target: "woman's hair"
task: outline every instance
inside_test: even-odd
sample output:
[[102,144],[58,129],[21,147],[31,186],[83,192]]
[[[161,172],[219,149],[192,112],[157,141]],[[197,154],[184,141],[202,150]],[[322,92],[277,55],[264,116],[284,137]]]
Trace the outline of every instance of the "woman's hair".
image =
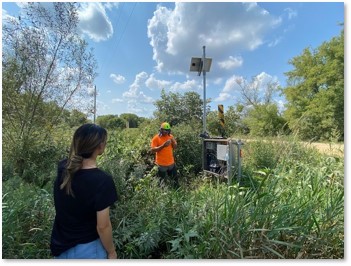
[[63,183],[60,185],[60,189],[65,189],[67,194],[74,195],[71,184],[73,178],[75,173],[80,169],[81,169],[83,160],[91,157],[93,153],[99,145],[107,140],[107,131],[103,128],[97,125],[93,124],[84,124],[77,129],[74,133],[67,162],[64,173]]

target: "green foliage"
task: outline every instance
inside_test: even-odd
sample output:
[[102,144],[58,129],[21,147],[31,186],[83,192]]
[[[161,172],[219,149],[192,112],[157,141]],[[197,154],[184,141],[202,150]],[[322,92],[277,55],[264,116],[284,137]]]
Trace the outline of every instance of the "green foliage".
[[201,124],[197,124],[197,128],[195,124],[190,125],[183,123],[173,128],[172,132],[175,136],[178,145],[175,151],[175,157],[178,170],[180,173],[181,178],[184,177],[190,178],[190,176],[195,175],[201,171],[202,167],[202,145],[202,139],[198,136],[201,132]]
[[[225,109],[224,116],[224,137],[230,137],[236,134],[241,134],[246,133],[246,129],[242,122],[242,113],[243,109],[241,105],[239,104],[235,106],[229,106],[227,111]],[[209,132],[211,136],[222,136],[223,128],[220,123],[218,115],[218,111],[210,111],[207,116],[207,127]]]
[[[100,160],[104,167],[114,174],[125,180],[135,177],[138,179],[142,178],[145,172],[151,171],[154,166],[155,155],[150,150],[150,145],[152,137],[157,134],[160,124],[157,120],[145,122],[138,127],[140,128],[132,128],[121,131],[109,131],[108,141],[105,152]],[[172,128],[172,133],[177,140],[178,146],[175,152],[175,157],[178,170],[182,179],[186,180],[197,174],[201,169],[202,165],[201,148],[201,139],[199,135],[201,131],[201,125],[191,124],[193,125],[181,124]],[[120,166],[116,170],[116,165]]]
[[156,110],[154,114],[157,120],[161,121],[165,121],[169,122],[173,126],[182,123],[197,123],[202,121],[203,109],[203,102],[201,99],[199,94],[195,92],[187,92],[182,95],[178,93],[169,92],[167,95],[164,89],[161,92],[161,99],[155,102]]
[[285,133],[287,129],[283,128],[285,127],[286,121],[282,118],[278,112],[278,108],[276,104],[266,104],[264,105],[257,105],[248,111],[248,113],[243,122],[249,127],[250,131],[250,135],[263,137],[264,136],[275,136],[279,134]]
[[88,122],[87,117],[87,115],[78,110],[74,109],[70,112],[68,110],[64,110],[65,114],[66,114],[65,119],[64,121],[71,127],[79,127],[79,126]]
[[[75,103],[74,109],[87,107],[78,105],[86,103],[85,98],[88,94],[82,90],[91,84],[95,76],[95,59],[87,47],[87,43],[83,41],[77,32],[78,22],[77,3],[71,3],[55,2],[50,10],[43,5],[36,3],[29,3],[24,7],[24,11],[19,20],[8,16],[3,22],[3,55],[2,59],[3,71],[3,113],[2,119],[4,143],[3,148],[16,173],[21,176],[36,163],[40,163],[42,158],[45,158],[44,162],[48,162],[45,156],[50,156],[52,152],[50,146],[50,138],[57,125],[63,123],[61,115],[65,109],[73,108],[69,103]],[[35,168],[29,175],[31,175],[39,170]],[[39,153],[36,159],[34,153]],[[30,179],[36,180],[35,176]],[[72,125],[77,122],[73,121]],[[29,180],[25,175],[25,179]]]
[[[324,156],[293,141],[284,141],[278,138],[271,140],[243,141],[243,174],[239,184],[229,185],[201,175],[202,149],[199,135],[202,131],[203,102],[196,92],[182,94],[163,91],[156,105],[155,120],[140,118],[132,114],[113,115],[98,117],[97,122],[108,129],[108,143],[104,154],[99,158],[98,165],[113,176],[120,200],[111,210],[114,240],[119,258],[138,259],[152,258],[175,259],[219,259],[224,258],[291,259],[344,258],[344,158]],[[77,108],[66,108],[81,87],[90,83],[95,75],[93,56],[86,51],[87,45],[76,35],[77,15],[74,3],[55,3],[57,15],[51,16],[47,11],[34,3],[28,5],[27,16],[19,24],[16,20],[4,23],[3,76],[3,120],[2,225],[3,259],[50,259],[49,243],[54,214],[52,187],[58,161],[66,156],[75,127],[87,121],[86,116]],[[295,135],[305,139],[323,139],[335,141],[344,139],[344,31],[341,35],[322,45],[315,51],[305,49],[303,54],[289,61],[296,68],[287,73],[289,86],[283,90],[288,102],[284,118],[279,115],[277,105],[270,103],[277,84],[270,81],[261,100],[258,84],[240,84],[245,99],[253,108],[249,109],[240,104],[228,108],[225,115],[225,130],[227,135],[247,133],[248,127],[253,136],[273,136],[286,133],[285,118]],[[154,155],[150,151],[150,141],[163,121],[170,122],[178,144],[175,154],[181,188],[176,189],[158,186]],[[217,112],[208,112],[207,123],[211,134],[220,135]],[[57,67],[69,66],[73,68],[77,62],[79,73],[67,72],[65,77],[61,76]],[[45,23],[47,31],[39,31]],[[56,46],[57,52],[49,49]],[[127,121],[130,127],[125,129]]]
[[117,129],[134,128],[138,128],[141,123],[147,119],[140,117],[136,116],[138,115],[125,113],[119,116],[117,115],[106,115],[98,116],[96,120],[96,123],[105,128],[108,129],[112,130]]
[[[105,154],[98,163],[101,168],[113,174],[120,199],[111,211],[114,241],[116,245],[118,257],[122,259],[158,258],[169,259],[196,259],[247,258],[270,259],[283,258],[287,259],[298,258],[308,259],[333,258],[344,258],[344,162],[342,158],[326,157],[293,142],[279,140],[250,142],[244,140],[243,153],[243,187],[236,184],[229,186],[218,181],[205,178],[186,169],[193,160],[191,153],[202,145],[191,147],[186,144],[196,143],[195,131],[188,125],[180,125],[172,129],[184,148],[181,158],[186,156],[186,149],[191,157],[180,166],[181,180],[181,188],[177,190],[167,187],[159,187],[156,174],[158,169],[151,164],[149,169],[145,160],[154,158],[144,154],[149,148],[149,142],[159,125],[157,121],[143,124],[143,130],[137,129],[110,132]],[[23,182],[18,178],[13,177],[3,182],[3,258],[50,258],[49,243],[54,212],[51,189],[44,190]]]
[[120,115],[120,118],[124,120],[128,124],[128,128],[136,128],[138,127],[140,123],[144,121],[144,118],[138,117],[137,115],[129,113],[124,113]]
[[342,141],[344,137],[344,34],[343,30],[339,36],[334,38],[328,42],[325,42],[315,50],[305,49],[301,55],[292,59],[289,63],[293,65],[294,69],[286,73],[288,80],[288,86],[283,91],[288,102],[285,116],[293,132],[305,140],[320,140],[330,140],[336,134],[331,132],[336,130]]
[[53,205],[53,196],[51,191],[40,189],[32,185],[24,183],[18,178],[12,178],[4,183],[3,181],[2,192],[2,249],[3,259],[46,259],[51,258],[49,245],[53,220],[55,213]]
[[103,116],[98,116],[96,120],[96,123],[102,127],[106,128],[107,129],[121,129],[126,128],[126,122],[121,118],[117,116],[119,115],[101,115]]
[[56,174],[56,166],[58,161],[66,156],[68,145],[59,138],[57,142],[53,138],[47,139],[41,139],[38,132],[38,137],[32,140],[31,143],[21,147],[15,146],[11,149],[3,143],[3,148],[6,147],[2,160],[3,170],[2,178],[5,180],[9,179],[16,175],[20,177],[27,182],[32,183],[40,187],[44,187]]

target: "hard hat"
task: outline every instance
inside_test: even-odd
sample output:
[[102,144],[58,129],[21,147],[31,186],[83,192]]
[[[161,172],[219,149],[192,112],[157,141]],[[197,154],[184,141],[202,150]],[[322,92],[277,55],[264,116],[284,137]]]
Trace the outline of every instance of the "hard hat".
[[170,130],[171,128],[169,123],[165,122],[161,124],[161,129]]

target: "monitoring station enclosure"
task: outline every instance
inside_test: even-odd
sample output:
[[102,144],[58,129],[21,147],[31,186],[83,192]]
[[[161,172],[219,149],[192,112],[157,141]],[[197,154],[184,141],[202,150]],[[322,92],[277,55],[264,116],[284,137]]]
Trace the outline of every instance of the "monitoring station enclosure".
[[234,176],[236,176],[239,182],[241,178],[241,146],[244,144],[239,140],[235,140],[223,138],[208,138],[203,140],[203,152],[204,150],[203,159],[203,169],[205,173],[211,174],[227,180],[230,185]]

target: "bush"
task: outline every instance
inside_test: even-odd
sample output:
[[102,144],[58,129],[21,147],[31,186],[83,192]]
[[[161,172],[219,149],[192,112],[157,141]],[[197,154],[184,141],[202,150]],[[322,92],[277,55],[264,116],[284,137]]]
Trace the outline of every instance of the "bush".
[[18,178],[13,178],[3,183],[2,208],[2,253],[4,259],[43,259],[51,257],[49,248],[52,225],[55,213],[53,205],[53,197],[51,192],[36,187],[28,183],[24,183]]

